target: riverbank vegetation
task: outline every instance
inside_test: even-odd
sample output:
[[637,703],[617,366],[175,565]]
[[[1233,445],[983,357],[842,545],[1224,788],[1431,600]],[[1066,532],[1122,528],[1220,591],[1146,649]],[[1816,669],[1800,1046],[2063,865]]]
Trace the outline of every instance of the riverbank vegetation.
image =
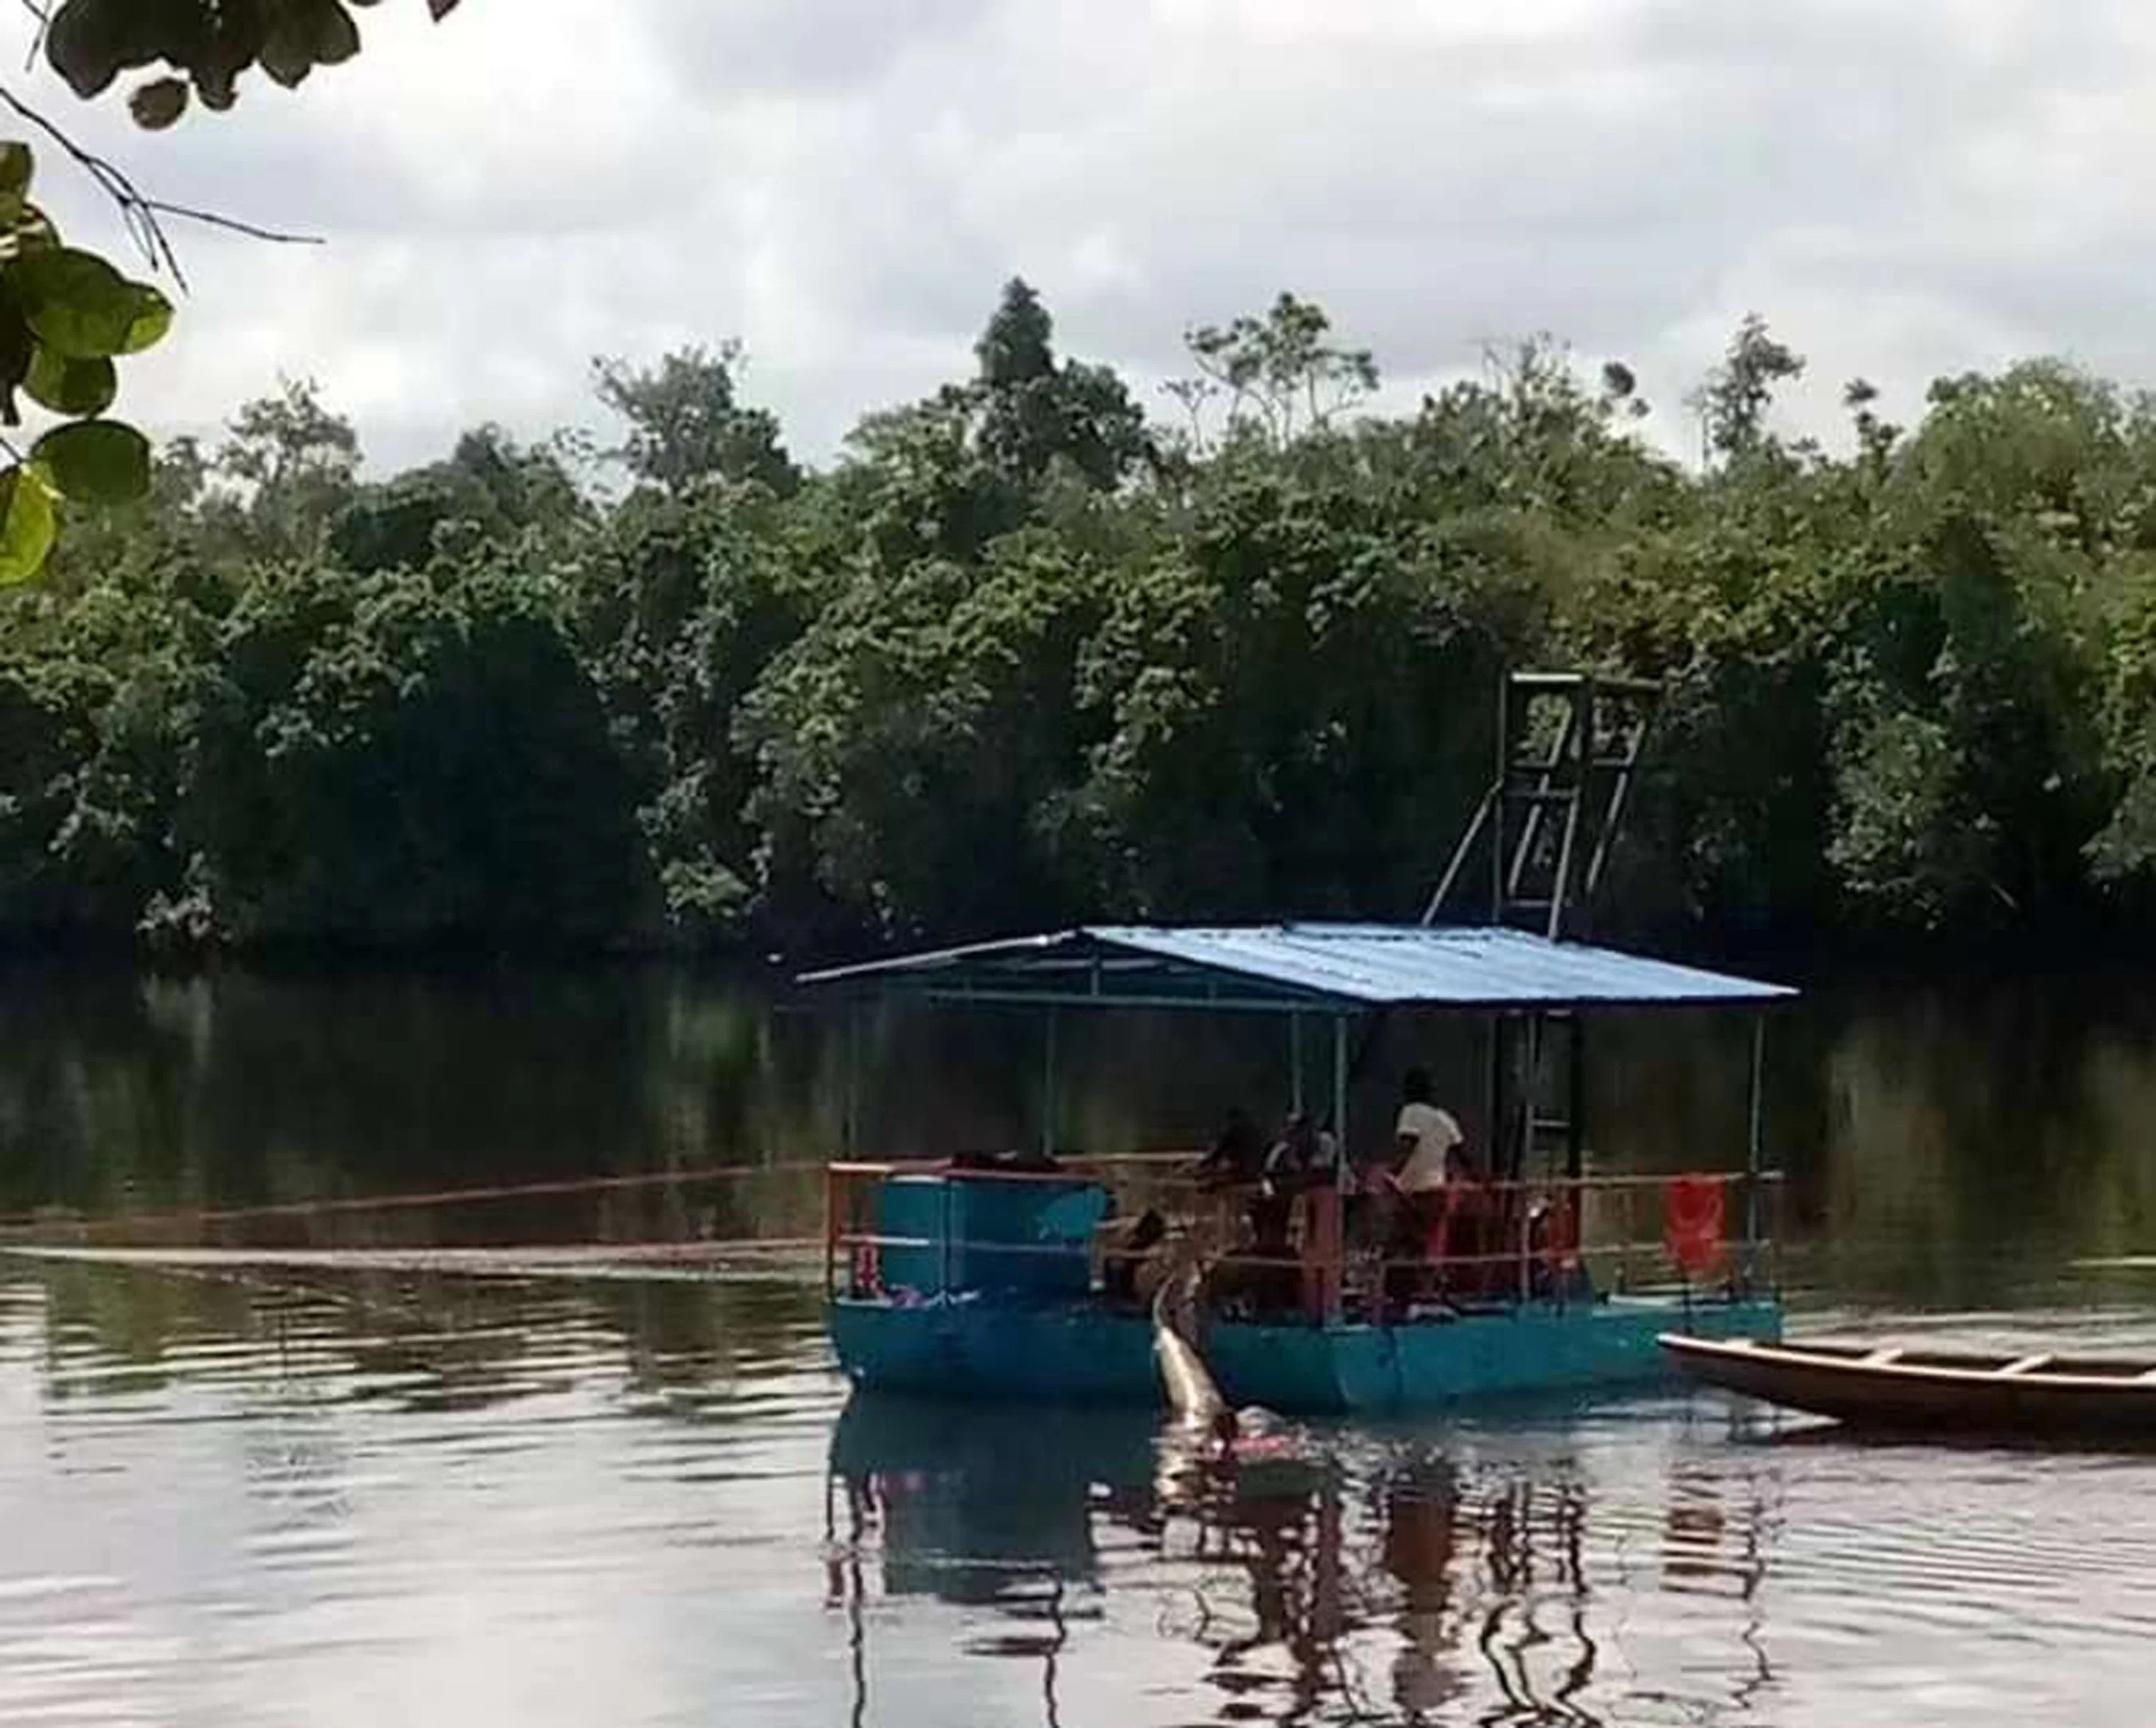
[[1368,413],[1378,369],[1302,300],[1190,334],[1188,373],[1151,413],[1115,372],[1061,356],[1040,300],[1014,282],[960,377],[924,400],[868,415],[835,463],[811,469],[743,390],[732,348],[595,369],[613,448],[567,438],[533,448],[481,428],[433,464],[363,479],[352,428],[305,384],[241,409],[222,444],[167,446],[141,504],[70,520],[45,577],[0,597],[0,930],[19,940],[279,947],[783,946],[1007,930],[1086,916],[1410,915],[1488,779],[1492,684],[1504,664],[1583,664],[1666,679],[1670,695],[1616,897],[1629,930],[1723,942],[2140,929],[2156,908],[2156,403],[2051,361],[1935,382],[1917,424],[1886,424],[1868,383],[1848,386],[1849,436],[1831,449],[1777,435],[1771,400],[1803,360],[1753,320],[1691,403],[1655,408],[1704,435],[1702,464],[1663,454],[1628,371],[1532,342],[1402,413]]

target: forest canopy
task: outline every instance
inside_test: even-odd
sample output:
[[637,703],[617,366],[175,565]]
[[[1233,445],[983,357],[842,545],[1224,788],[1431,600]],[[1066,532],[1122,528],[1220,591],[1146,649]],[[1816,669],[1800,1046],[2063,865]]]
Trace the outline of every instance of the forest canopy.
[[1869,382],[1848,385],[1849,434],[1832,449],[1777,433],[1773,397],[1803,356],[1751,319],[1692,399],[1707,459],[1679,463],[1647,438],[1630,370],[1530,341],[1399,414],[1372,412],[1380,362],[1299,298],[1188,334],[1189,372],[1152,414],[1115,370],[1062,355],[1040,297],[1014,280],[959,376],[921,401],[868,413],[834,463],[806,464],[750,397],[733,344],[593,366],[604,438],[528,445],[480,427],[425,466],[368,479],[352,425],[305,382],[238,409],[222,442],[167,444],[133,504],[71,496],[44,577],[0,596],[0,931],[18,940],[360,947],[774,945],[1002,931],[1082,917],[1410,916],[1488,779],[1493,682],[1506,664],[1578,665],[1663,679],[1669,698],[1615,895],[1624,927],[1723,941],[2033,931],[2091,920],[2142,928],[2156,880],[2156,401],[2052,360],[1935,382],[1917,424],[1886,423]]

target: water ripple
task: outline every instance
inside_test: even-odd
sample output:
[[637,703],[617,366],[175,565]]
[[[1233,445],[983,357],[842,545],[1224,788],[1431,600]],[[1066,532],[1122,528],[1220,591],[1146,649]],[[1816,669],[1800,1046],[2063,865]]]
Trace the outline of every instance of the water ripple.
[[[813,1291],[784,1284],[422,1279],[388,1285],[242,1287],[127,1269],[51,1266],[0,1283],[0,1720],[51,1723],[534,1725],[860,1722],[865,1728],[1017,1722],[1369,1721],[1850,1725],[2061,1720],[2139,1726],[2143,1659],[2156,1617],[2156,1463],[1777,1439],[1783,1425],[1726,1400],[1670,1392],[1372,1427],[1320,1426],[1310,1468],[1235,1488],[1162,1484],[1146,1416],[846,1403],[818,1333]],[[2104,1311],[1819,1315],[1817,1327],[2038,1347],[2066,1336],[2119,1350],[2156,1346],[2145,1317]]]

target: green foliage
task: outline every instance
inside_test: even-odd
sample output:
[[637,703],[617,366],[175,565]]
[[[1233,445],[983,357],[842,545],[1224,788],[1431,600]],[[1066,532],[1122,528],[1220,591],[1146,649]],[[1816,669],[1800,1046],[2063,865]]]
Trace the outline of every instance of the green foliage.
[[[339,64],[359,53],[359,30],[344,0],[58,0],[49,14],[43,41],[47,59],[80,97],[92,98],[107,90],[121,73],[162,64],[172,72],[137,85],[130,99],[136,122],[152,130],[172,125],[184,113],[191,93],[210,109],[228,109],[235,99],[238,78],[255,66],[285,87],[298,85],[316,66]],[[458,0],[427,0],[430,13],[437,21],[453,10]]]
[[740,936],[754,908],[754,833],[747,810],[755,787],[751,749],[735,738],[736,715],[775,657],[805,628],[819,608],[819,581],[787,516],[766,494],[716,490],[679,500],[647,493],[626,500],[584,545],[577,596],[583,650],[611,715],[613,741],[637,793],[639,831],[660,892],[659,916],[672,937],[691,941]]
[[1373,906],[1405,909],[1428,890],[1439,835],[1463,821],[1487,768],[1491,681],[1543,576],[1532,552],[1493,519],[1417,520],[1353,450],[1317,444],[1287,469],[1249,459],[1225,461],[1203,478],[1187,527],[1115,588],[1115,605],[1081,660],[1081,697],[1102,727],[1076,802],[1097,855],[1092,873],[1118,900],[1155,916],[1262,915],[1276,910],[1340,914]]
[[82,358],[62,355],[42,346],[33,352],[23,388],[41,406],[67,415],[95,415],[109,407],[117,393],[117,374],[110,357]]
[[93,506],[140,497],[148,476],[148,444],[131,427],[100,418],[117,395],[116,359],[153,346],[170,328],[173,308],[155,286],[130,280],[94,253],[63,245],[49,218],[28,197],[34,171],[33,152],[21,141],[0,141],[0,425],[20,427],[23,418],[18,392],[62,422],[43,433],[27,462],[18,459],[0,471],[0,583],[21,582],[41,571],[56,536],[59,500]]
[[400,568],[418,569],[456,546],[519,541],[532,556],[548,557],[578,547],[591,514],[561,460],[552,450],[522,449],[497,428],[486,427],[464,434],[448,459],[398,476],[385,484],[355,488],[344,464],[309,476],[311,514],[327,523],[328,551],[343,566],[361,575]]
[[151,455],[147,441],[133,428],[110,422],[85,420],[59,428],[42,436],[32,449],[33,460],[62,497],[95,504],[126,503],[143,495],[148,487]]
[[[287,88],[300,84],[316,66],[343,63],[360,51],[360,35],[346,0],[54,0],[49,8],[33,4],[45,59],[80,98],[101,95],[123,71],[162,64],[170,70],[134,86],[128,106],[140,126],[159,131],[177,123],[194,98],[213,110],[231,106],[240,76],[256,67]],[[28,198],[35,162],[29,145],[19,140],[0,140],[0,425],[20,425],[18,391],[54,413],[78,419],[104,413],[117,396],[113,359],[152,347],[170,329],[174,308],[157,287],[129,280],[96,253],[63,245],[49,217]],[[54,538],[49,499],[32,496],[39,483],[80,505],[121,504],[139,495],[150,471],[147,444],[130,428],[103,424],[55,428],[38,441],[39,459],[27,471],[0,470],[0,582],[35,575]],[[62,133],[18,102],[17,110],[59,138],[114,199],[151,261],[179,269],[157,223],[160,207],[144,199],[121,173],[69,143]],[[427,0],[431,16],[439,22],[458,0]]]
[[703,481],[756,483],[783,495],[796,488],[801,476],[782,445],[777,419],[768,411],[743,407],[737,402],[735,375],[742,362],[739,344],[729,341],[715,354],[693,347],[667,355],[655,368],[637,370],[616,359],[593,362],[594,388],[602,403],[629,424],[627,443],[608,454],[639,480],[677,495]]
[[54,537],[55,529],[51,488],[36,469],[18,464],[0,472],[0,584],[21,582],[36,574],[43,567]]
[[1229,432],[1258,434],[1279,445],[1291,441],[1299,431],[1318,433],[1378,388],[1378,372],[1370,350],[1344,348],[1329,341],[1331,320],[1320,306],[1284,291],[1262,319],[1240,315],[1224,326],[1207,325],[1192,328],[1184,339],[1199,376],[1171,387],[1192,418],[1194,437],[1202,441],[1205,412],[1223,401]]
[[629,791],[597,692],[575,652],[564,592],[501,556],[484,555],[437,567],[358,580],[327,566],[270,572],[242,597],[221,633],[227,670],[208,690],[178,825],[197,850],[193,871],[224,934],[247,941],[478,941],[496,946],[598,941],[619,931],[640,897]]
[[254,537],[266,548],[295,556],[316,551],[338,511],[351,500],[359,459],[358,440],[349,420],[325,408],[312,380],[285,379],[277,395],[257,399],[241,408],[217,457],[220,470],[245,490],[245,516]]
[[977,566],[926,556],[894,571],[865,564],[760,679],[743,706],[739,735],[755,753],[758,784],[751,811],[763,834],[760,871],[790,919],[806,926],[864,911],[886,931],[1004,927],[1075,902],[1059,872],[1057,810],[1080,772],[1081,728],[1073,674],[1081,648],[1106,609],[1101,572],[1038,531],[1004,536]]
[[1732,340],[1723,361],[1704,382],[1694,399],[1702,418],[1707,449],[1725,460],[1742,457],[1759,449],[1766,437],[1766,419],[1776,385],[1800,377],[1805,365],[1803,357],[1770,335],[1765,320],[1756,313],[1746,315]]
[[10,285],[21,315],[40,349],[63,358],[97,359],[135,353],[156,343],[170,326],[172,310],[160,291],[146,285],[131,283],[103,259],[84,250],[54,245],[28,249],[14,267]]
[[1147,453],[1143,417],[1120,379],[1106,368],[1057,361],[1052,347],[1053,320],[1030,285],[1015,277],[1006,285],[1001,302],[975,347],[979,372],[971,397],[978,417],[978,441],[982,459],[993,473],[1020,488],[1038,485],[1058,463],[1068,464],[1088,486],[1106,490],[1127,476]]
[[1404,915],[1418,910],[1487,780],[1493,683],[1506,664],[1584,664],[1665,680],[1665,719],[1631,842],[1615,863],[1619,923],[1759,936],[1987,936],[2156,913],[2156,407],[2054,361],[1941,382],[1906,430],[1857,380],[1846,455],[1776,438],[1770,402],[1803,361],[1749,320],[1699,394],[1717,461],[1692,469],[1658,452],[1631,372],[1533,338],[1394,417],[1365,413],[1377,368],[1302,300],[1195,334],[1191,431],[1156,433],[1112,372],[1060,356],[1040,296],[1016,280],[1006,285],[960,378],[861,421],[836,464],[804,472],[769,413],[744,399],[733,346],[597,370],[601,398],[624,419],[624,494],[587,492],[569,446],[526,447],[481,428],[434,464],[363,482],[352,428],[301,382],[241,408],[214,454],[182,440],[154,456],[95,408],[110,375],[37,332],[124,337],[118,317],[17,322],[22,395],[74,417],[0,481],[0,576],[18,580],[45,561],[59,505],[71,517],[47,576],[0,602],[0,931],[247,944],[783,943],[1024,928],[1083,916]]

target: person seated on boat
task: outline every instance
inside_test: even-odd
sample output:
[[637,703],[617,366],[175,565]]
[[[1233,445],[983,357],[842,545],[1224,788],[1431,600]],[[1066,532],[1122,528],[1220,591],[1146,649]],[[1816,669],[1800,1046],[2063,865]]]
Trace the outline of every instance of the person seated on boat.
[[1260,1253],[1289,1254],[1289,1224],[1296,1199],[1311,1189],[1327,1186],[1337,1179],[1334,1136],[1317,1128],[1306,1111],[1295,1110],[1288,1116],[1280,1137],[1265,1155],[1259,1190],[1250,1207],[1254,1237],[1260,1243],[1276,1245],[1258,1249]]
[[1056,1156],[1039,1148],[1025,1149],[1007,1149],[996,1151],[963,1151],[949,1156],[947,1167],[955,1172],[1021,1173],[1049,1173],[1061,1168]]
[[1156,1208],[1147,1207],[1133,1219],[1111,1218],[1102,1224],[1098,1233],[1101,1251],[1102,1295],[1113,1303],[1150,1301],[1163,1275],[1168,1230],[1166,1219]]
[[1283,1310],[1295,1306],[1301,1296],[1301,1275],[1291,1232],[1296,1204],[1304,1193],[1335,1180],[1333,1136],[1317,1129],[1306,1111],[1291,1112],[1277,1140],[1264,1156],[1259,1182],[1247,1205],[1248,1235],[1242,1257],[1250,1262],[1279,1263],[1244,1264],[1228,1286],[1259,1310]]
[[1291,1194],[1333,1182],[1337,1177],[1337,1146],[1333,1135],[1317,1128],[1307,1111],[1297,1109],[1288,1115],[1279,1138],[1265,1155],[1261,1175],[1266,1187]]
[[1191,1173],[1200,1187],[1243,1187],[1255,1184],[1262,1177],[1268,1152],[1260,1131],[1249,1114],[1240,1107],[1232,1108],[1214,1144]]

